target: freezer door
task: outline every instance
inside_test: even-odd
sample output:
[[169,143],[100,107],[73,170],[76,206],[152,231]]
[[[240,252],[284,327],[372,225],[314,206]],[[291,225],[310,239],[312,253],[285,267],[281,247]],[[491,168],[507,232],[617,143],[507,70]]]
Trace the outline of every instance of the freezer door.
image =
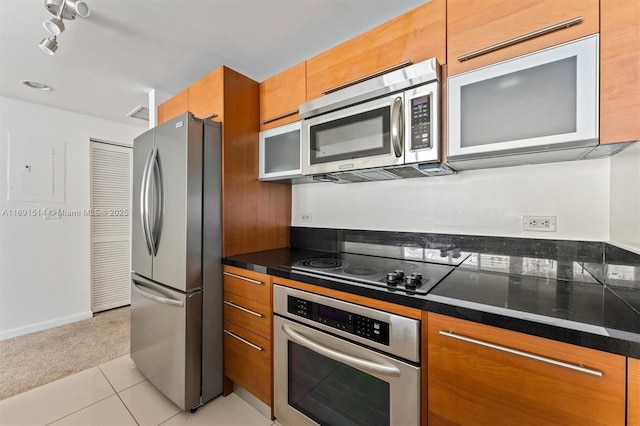
[[153,280],[185,292],[191,291],[202,287],[202,194],[203,144],[203,123],[188,112],[155,128],[154,140],[157,151],[157,161],[152,165],[153,191],[160,198],[154,204],[153,222],[152,227],[157,250],[153,264]]
[[147,201],[146,197],[151,197],[151,193],[146,185],[152,151],[154,147],[153,136],[153,130],[150,130],[134,139],[133,154],[133,177],[132,200],[132,270],[146,277],[152,277],[152,259],[149,235],[145,228],[144,223],[147,212],[147,205],[153,202],[152,198]]
[[132,273],[131,333],[131,357],[141,372],[168,398],[183,410],[194,408],[200,403],[201,373],[202,292],[183,294],[152,282]]

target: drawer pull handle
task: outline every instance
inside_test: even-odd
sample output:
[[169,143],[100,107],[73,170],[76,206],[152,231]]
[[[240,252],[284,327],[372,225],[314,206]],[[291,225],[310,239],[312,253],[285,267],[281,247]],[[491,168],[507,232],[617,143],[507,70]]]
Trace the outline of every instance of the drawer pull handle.
[[263,347],[256,345],[237,335],[232,332],[225,329],[224,332],[234,338],[255,349],[259,351],[263,351]]
[[445,331],[439,331],[440,335],[464,341],[470,343],[508,353],[519,356],[543,362],[557,366],[580,372],[594,376],[602,377],[603,373],[599,371],[582,367],[577,365],[571,364],[545,357],[497,345],[479,340],[464,336]]
[[461,62],[501,49],[527,40],[559,30],[582,22],[582,17],[577,17],[572,19],[523,35],[503,42],[499,43],[493,45],[458,57],[457,60]]
[[331,88],[325,90],[321,92],[324,95],[337,91],[342,89],[359,83],[382,75],[387,73],[393,71],[400,69],[412,64],[412,60],[408,60],[403,62],[389,67],[358,78]]
[[291,111],[270,118],[261,122],[264,125],[278,120],[292,115],[300,113],[298,109]]
[[228,272],[224,271],[226,272],[223,272],[224,275],[243,280],[258,285],[262,285],[265,284],[261,281],[252,279],[235,274]]
[[245,312],[258,317],[262,318],[264,315],[260,313],[251,310],[225,300],[224,303],[225,304]]

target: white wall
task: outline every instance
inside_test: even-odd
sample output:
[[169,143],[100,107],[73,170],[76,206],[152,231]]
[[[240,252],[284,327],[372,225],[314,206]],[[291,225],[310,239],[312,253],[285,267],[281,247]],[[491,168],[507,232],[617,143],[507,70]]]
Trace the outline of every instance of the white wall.
[[[22,208],[34,209],[43,208],[86,209],[90,207],[89,139],[93,138],[127,144],[131,144],[134,137],[145,131],[144,121],[142,127],[119,123],[24,102],[0,96],[0,211]],[[0,215],[0,340],[14,336],[90,317],[90,217],[68,217],[46,220],[41,217],[14,217]],[[11,133],[29,136],[35,141],[64,141],[66,145],[66,198],[64,203],[7,202],[7,174],[8,138]]]
[[[457,234],[599,241],[609,240],[610,159],[591,160],[468,171],[449,176],[351,184],[314,183],[293,186],[292,225],[299,226],[425,232]],[[557,232],[526,232],[522,230],[522,215],[557,216]],[[300,222],[301,213],[311,213],[312,223]]]
[[611,207],[610,230],[610,240],[615,245],[640,254],[640,142],[633,145],[611,159]]

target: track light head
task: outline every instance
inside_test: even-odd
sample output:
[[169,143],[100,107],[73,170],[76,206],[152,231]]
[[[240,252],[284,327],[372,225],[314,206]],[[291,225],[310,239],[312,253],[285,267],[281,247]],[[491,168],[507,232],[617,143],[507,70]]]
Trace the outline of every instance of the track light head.
[[66,7],[71,9],[73,11],[79,16],[84,18],[90,16],[90,10],[88,6],[85,1],[79,0],[66,0]]
[[55,36],[59,35],[65,30],[65,26],[62,19],[55,17],[48,20],[44,21],[43,25],[46,30],[51,34]]
[[55,36],[43,39],[39,45],[40,49],[41,49],[45,52],[50,55],[54,54],[58,47],[57,40],[56,36]]

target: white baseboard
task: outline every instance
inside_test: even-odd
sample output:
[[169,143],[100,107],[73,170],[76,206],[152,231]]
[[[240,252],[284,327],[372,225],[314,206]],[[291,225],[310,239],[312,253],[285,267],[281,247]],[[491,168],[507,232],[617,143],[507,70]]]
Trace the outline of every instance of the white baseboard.
[[3,331],[0,331],[0,341],[11,338],[47,329],[66,324],[91,318],[94,314],[90,311],[85,312],[69,316],[58,318],[51,320],[28,325]]

